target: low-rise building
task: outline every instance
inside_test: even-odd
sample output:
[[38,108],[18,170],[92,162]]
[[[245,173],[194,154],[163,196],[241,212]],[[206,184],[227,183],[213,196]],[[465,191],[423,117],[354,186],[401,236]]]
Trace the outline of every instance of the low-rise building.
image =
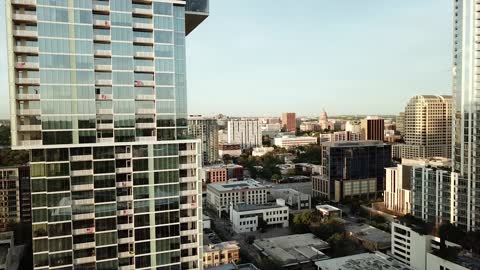
[[275,146],[289,149],[290,148],[301,146],[304,146],[313,144],[317,144],[318,141],[316,137],[307,137],[309,136],[298,137],[293,134],[281,133],[276,136],[273,141]]
[[275,150],[274,149],[273,147],[255,147],[257,148],[253,148],[252,155],[252,156],[256,157],[260,157],[265,155],[266,154],[271,152]]
[[203,247],[203,267],[205,268],[216,267],[221,265],[225,265],[240,262],[240,247],[238,242],[234,241],[230,241],[228,242],[224,242],[217,244],[213,244],[207,245]]
[[207,203],[217,211],[220,217],[222,212],[228,212],[231,204],[234,206],[239,203],[254,204],[266,204],[267,202],[270,191],[270,186],[263,185],[259,182],[249,178],[248,180],[223,183],[212,183],[207,185]]
[[282,199],[284,200],[286,205],[293,209],[301,210],[302,209],[310,209],[311,205],[311,196],[308,194],[303,193],[294,189],[290,188],[279,189],[273,188],[270,192],[271,197],[276,200],[277,199]]
[[220,144],[219,145],[219,158],[222,158],[227,155],[231,157],[237,157],[241,156],[242,152],[241,145],[236,143],[222,143]]
[[336,207],[329,205],[317,205],[316,207],[317,211],[319,211],[322,216],[322,217],[335,218],[342,218],[342,210]]
[[254,245],[262,254],[279,263],[283,268],[294,267],[313,266],[316,261],[328,259],[328,256],[321,252],[329,248],[329,244],[310,233],[302,234],[283,236],[264,239],[258,239],[254,241]]
[[220,164],[211,166],[203,167],[200,172],[202,181],[205,183],[209,183],[226,182],[231,179],[242,180],[243,178],[243,166],[235,164]]
[[385,252],[391,249],[391,234],[376,228],[367,224],[356,224],[350,223],[345,226],[346,232],[349,237],[355,240],[365,248],[372,252],[379,251],[383,251]]
[[315,263],[318,270],[370,270],[387,269],[410,270],[415,270],[398,261],[393,259],[389,256],[383,253],[379,252],[373,253],[365,253],[349,256],[319,261]]
[[250,204],[238,204],[230,206],[230,219],[233,229],[237,233],[244,233],[257,231],[262,219],[267,226],[289,227],[289,208],[285,205],[285,201],[277,198],[277,203],[273,204],[252,205]]

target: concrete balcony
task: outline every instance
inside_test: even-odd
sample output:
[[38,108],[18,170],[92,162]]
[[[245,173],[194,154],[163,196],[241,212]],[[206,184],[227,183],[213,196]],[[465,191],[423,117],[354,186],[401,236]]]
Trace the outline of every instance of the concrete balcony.
[[121,182],[116,182],[116,187],[119,188],[124,188],[133,187],[133,181],[123,181]]
[[133,195],[126,195],[122,196],[117,196],[117,202],[126,202],[133,201]]
[[128,153],[116,153],[115,156],[116,159],[131,159],[132,157],[132,153],[130,152]]
[[72,215],[72,220],[76,221],[81,220],[95,219],[95,213],[85,213],[87,214],[82,214]]
[[153,87],[155,86],[155,82],[152,80],[146,80],[142,81],[135,81],[134,86],[137,87]]
[[70,157],[70,161],[74,161],[72,162],[79,161],[89,161],[93,160],[93,155],[75,155]]
[[113,98],[112,94],[97,94],[96,96],[96,100],[100,100],[98,101],[105,100],[112,100]]
[[111,26],[109,21],[107,20],[94,20],[93,24],[95,28],[109,29]]
[[138,8],[134,8],[132,12],[134,16],[135,15],[148,17],[152,17],[153,15],[153,11],[152,9]]
[[153,0],[132,0],[133,3],[149,4],[152,4],[153,2]]
[[181,169],[195,169],[199,166],[195,163],[190,163],[188,164],[180,164],[179,167]]
[[86,257],[74,259],[74,264],[76,265],[81,264],[94,263],[96,260],[96,256],[93,255],[93,256]]
[[87,243],[73,244],[73,249],[76,250],[81,250],[86,249],[95,248],[96,245],[95,242],[89,242]]
[[137,52],[134,54],[134,58],[143,59],[153,59],[154,57],[154,53],[152,52]]
[[77,235],[94,234],[95,232],[95,228],[93,227],[89,227],[91,228],[76,229],[72,231],[73,235]]
[[180,231],[180,236],[185,236],[196,235],[198,232],[198,230],[194,229],[190,230],[186,230]]
[[13,13],[12,19],[17,22],[23,22],[32,23],[36,23],[37,21],[37,16],[34,14],[25,14],[15,13],[14,15]]
[[95,65],[95,71],[112,71],[112,65]]
[[132,171],[132,167],[119,167],[121,168],[116,168],[116,173],[120,174],[123,173],[132,173],[133,169]]
[[126,266],[120,266],[119,265],[118,270],[135,270],[135,266],[133,265],[128,265]]
[[149,30],[153,31],[154,26],[153,23],[134,23],[133,25],[133,29],[144,30]]
[[157,140],[157,137],[155,136],[137,136],[136,139],[137,142],[153,142]]
[[125,238],[118,238],[117,242],[119,243],[117,244],[124,244],[133,243],[135,242],[134,237],[127,237]]
[[129,216],[133,215],[134,212],[133,209],[127,209],[123,210],[118,210],[117,213],[118,216]]
[[92,9],[95,13],[106,14],[110,13],[110,6],[108,5],[94,4],[92,8]]
[[100,79],[99,80],[95,80],[95,85],[98,86],[112,86],[112,80]]
[[185,8],[185,29],[187,36],[191,32],[206,19],[209,15],[209,0],[187,0]]
[[111,50],[95,50],[94,55],[96,57],[100,57],[107,58],[112,56]]
[[112,137],[108,138],[97,138],[97,143],[112,143],[114,142],[114,138]]
[[196,176],[192,177],[182,177],[178,180],[180,180],[180,183],[184,183],[197,182],[198,180]]
[[155,67],[153,66],[135,66],[134,68],[134,72],[141,73],[154,73],[155,71]]
[[82,199],[72,200],[72,206],[90,205],[93,205],[95,203],[93,198],[89,198],[91,199]]
[[41,110],[39,109],[19,109],[17,112],[18,115],[25,116],[32,116],[39,115],[41,114]]
[[86,176],[93,175],[93,169],[86,169],[84,170],[72,170],[70,173],[71,176]]
[[97,130],[110,130],[114,128],[114,124],[112,123],[103,123],[101,124],[97,124]]
[[107,35],[95,35],[94,37],[94,41],[97,42],[103,43],[107,43],[111,42],[111,36]]
[[179,156],[196,156],[197,154],[196,150],[182,150],[184,151],[179,151]]
[[15,30],[14,29],[13,34],[15,37],[28,38],[34,39],[38,38],[38,34],[37,31],[23,30]]
[[154,40],[153,38],[137,37],[133,39],[134,43],[139,44],[153,45],[154,44]]
[[181,217],[180,219],[180,223],[195,222],[199,221],[198,220],[198,217],[194,216],[195,217]]
[[139,94],[138,96],[137,94],[135,99],[138,100],[148,101],[152,101],[156,100],[156,96],[154,95],[149,95]]
[[39,68],[39,63],[31,62],[19,62],[15,64],[15,68],[19,70],[38,70]]
[[38,55],[39,51],[38,47],[30,46],[15,46],[14,50],[16,54],[17,53],[26,54],[34,55]]
[[197,208],[197,204],[195,203],[187,203],[185,204],[180,204],[180,210],[196,209]]
[[156,128],[156,123],[136,123],[136,128],[139,129],[152,129]]
[[128,258],[136,256],[134,255],[136,254],[132,251],[128,251],[126,252],[119,252],[118,254],[118,258]]
[[129,230],[134,228],[134,224],[132,223],[128,223],[126,224],[117,224],[117,230]]
[[198,243],[196,242],[192,242],[194,243],[190,243],[182,244],[180,245],[180,249],[189,249],[198,248]]
[[146,114],[155,114],[156,112],[155,108],[146,108],[142,109],[138,109],[136,110],[136,114],[141,114],[139,115]]
[[40,100],[40,94],[17,94],[17,100]]
[[37,3],[36,0],[13,0],[10,2],[14,5],[22,6],[35,7]]
[[183,191],[180,191],[180,196],[194,196],[198,194],[197,190],[187,190]]
[[40,85],[40,78],[17,78],[16,80],[16,84],[21,85]]
[[39,146],[43,144],[42,140],[22,140],[20,143],[21,146]]
[[42,129],[42,125],[19,125],[18,128],[18,130],[24,132],[41,131]]
[[104,108],[106,109],[97,109],[96,113],[100,115],[113,115],[113,109],[108,109]]
[[193,255],[195,256],[189,256],[181,257],[180,261],[182,262],[180,263],[184,263],[197,261],[199,260],[199,256],[197,255]]
[[72,191],[83,191],[94,190],[94,184],[84,184],[82,185],[72,185],[71,188]]

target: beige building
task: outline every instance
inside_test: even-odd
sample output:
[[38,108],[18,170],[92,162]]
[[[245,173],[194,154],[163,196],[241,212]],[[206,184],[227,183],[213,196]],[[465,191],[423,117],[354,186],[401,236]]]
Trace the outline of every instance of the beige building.
[[452,103],[453,101],[451,96],[420,95],[412,97],[405,109],[404,128],[404,134],[405,144],[393,145],[392,154],[394,158],[419,158],[442,157],[448,158],[451,156],[452,120]]
[[224,242],[217,244],[213,244],[207,245],[203,247],[203,265],[204,269],[212,267],[234,263],[240,262],[240,247],[238,242],[234,241],[230,241],[228,242]]

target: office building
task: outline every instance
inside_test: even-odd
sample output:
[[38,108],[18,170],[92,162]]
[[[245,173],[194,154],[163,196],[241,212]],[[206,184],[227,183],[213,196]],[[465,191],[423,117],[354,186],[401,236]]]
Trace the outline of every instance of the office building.
[[222,212],[228,213],[231,205],[234,206],[237,204],[242,203],[252,205],[266,204],[270,190],[270,187],[261,184],[253,179],[231,182],[225,183],[212,183],[207,185],[207,203],[214,208],[218,212],[220,217]]
[[320,134],[320,141],[323,142],[328,142],[347,141],[360,141],[361,139],[361,133],[355,133],[348,131],[339,131],[332,133]]
[[233,144],[240,144],[242,150],[245,149],[262,146],[262,133],[258,119],[236,119],[234,120],[229,120],[227,129],[228,143]]
[[238,263],[240,260],[240,246],[238,242],[234,241],[230,241],[228,242],[224,242],[216,244],[205,245],[203,248],[203,265],[204,269],[221,266],[222,265],[226,265],[234,263]]
[[395,121],[396,129],[396,130],[398,134],[403,136],[405,133],[405,112],[400,112],[398,116],[397,116]]
[[277,199],[276,203],[264,204],[248,204],[240,203],[230,207],[230,221],[232,224],[233,230],[237,233],[257,232],[259,226],[261,226],[261,219],[268,226],[285,228],[289,226],[289,208],[282,199]]
[[383,141],[384,137],[384,119],[377,117],[374,116],[370,116],[366,118],[361,120],[361,132],[362,140],[374,140]]
[[353,133],[361,134],[362,130],[361,125],[361,121],[357,120],[349,120],[351,121],[347,121],[345,125],[345,131]]
[[297,127],[296,118],[296,114],[294,113],[283,113],[282,116],[282,129],[286,132],[296,132]]
[[406,107],[404,117],[404,144],[398,144],[393,146],[393,157],[400,159],[402,158],[413,159],[411,158],[451,157],[452,111],[452,96],[446,96],[420,95],[412,97]]
[[384,168],[391,166],[391,146],[379,141],[360,141],[352,142],[344,141],[342,142],[328,142],[322,144],[322,153],[321,172],[319,176],[312,176],[313,196],[320,197],[337,202],[345,198],[362,197],[376,197],[383,193],[384,187]]
[[298,137],[293,134],[283,133],[279,133],[273,140],[274,145],[281,148],[287,148],[287,149],[296,147],[309,145],[313,144],[317,144],[318,141],[316,137],[301,136]]
[[224,156],[236,157],[240,157],[242,153],[242,149],[240,144],[230,143],[220,143],[219,146],[219,158],[224,158]]
[[281,199],[285,201],[285,204],[294,210],[309,209],[311,208],[311,194],[306,194],[291,188],[282,188],[277,185],[271,189],[270,194],[271,198],[275,200],[277,199]]
[[243,180],[243,166],[235,164],[220,164],[218,165],[214,165],[202,168],[200,174],[201,179],[205,183],[211,183],[226,182],[234,179],[239,180]]
[[323,218],[342,218],[342,210],[336,207],[329,205],[318,205],[317,204],[316,209],[320,214]]
[[31,171],[33,251],[34,269],[193,269],[202,269],[201,195],[199,191],[198,167],[201,163],[199,140],[188,139],[186,81],[185,37],[208,16],[208,0],[62,1],[6,0],[6,13],[12,140],[12,148],[29,150]]
[[201,148],[203,160],[203,164],[211,164],[219,161],[219,128],[216,119],[212,119],[206,118],[199,116],[190,116],[188,119],[188,128],[189,134],[196,138],[201,140]]
[[299,127],[300,131],[304,132],[321,131],[321,127],[318,123],[314,122],[302,122]]

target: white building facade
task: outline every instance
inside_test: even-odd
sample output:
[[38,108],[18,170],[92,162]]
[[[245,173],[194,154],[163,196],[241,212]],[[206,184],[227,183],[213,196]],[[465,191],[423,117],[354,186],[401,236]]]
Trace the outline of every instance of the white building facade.
[[229,120],[227,125],[227,129],[228,143],[233,143],[241,145],[241,149],[246,149],[255,147],[262,146],[262,132],[261,128],[260,123],[257,119],[237,119],[235,120]]
[[289,227],[289,207],[285,205],[285,201],[278,199],[276,204],[251,205],[245,204],[238,204],[230,207],[230,221],[232,222],[233,230],[237,233],[244,233],[257,231],[259,224],[259,220],[262,219],[269,226]]

